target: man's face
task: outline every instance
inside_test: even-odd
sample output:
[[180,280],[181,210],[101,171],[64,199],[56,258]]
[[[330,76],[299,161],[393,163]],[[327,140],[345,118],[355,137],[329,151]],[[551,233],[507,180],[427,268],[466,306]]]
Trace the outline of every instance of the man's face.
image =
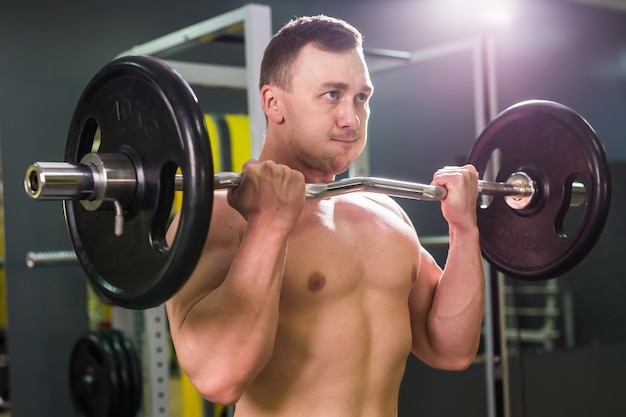
[[289,145],[293,150],[295,159],[306,168],[325,174],[337,174],[346,170],[362,151],[366,143],[367,125],[370,112],[369,101],[373,88],[366,65],[362,56],[356,49],[342,52],[326,52],[308,44],[300,53],[294,65],[293,72],[292,88],[290,92],[284,92],[284,129]]

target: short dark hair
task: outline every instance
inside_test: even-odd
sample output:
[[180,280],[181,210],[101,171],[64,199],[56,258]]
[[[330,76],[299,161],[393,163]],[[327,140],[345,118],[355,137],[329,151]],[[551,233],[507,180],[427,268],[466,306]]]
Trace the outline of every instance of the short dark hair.
[[323,51],[340,52],[356,48],[362,50],[363,36],[355,27],[343,20],[323,15],[294,18],[283,26],[272,38],[265,51],[260,72],[259,89],[268,84],[274,84],[286,91],[291,90],[292,72],[292,65],[305,45],[312,44]]

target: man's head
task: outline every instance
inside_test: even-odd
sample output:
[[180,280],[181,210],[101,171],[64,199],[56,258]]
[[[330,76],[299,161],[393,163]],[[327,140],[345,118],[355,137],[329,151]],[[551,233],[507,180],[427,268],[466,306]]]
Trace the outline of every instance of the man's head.
[[262,104],[268,121],[262,157],[286,164],[303,172],[309,182],[330,181],[338,173],[345,171],[362,151],[366,143],[369,102],[373,89],[362,48],[362,36],[355,28],[341,20],[324,16],[298,18],[288,23],[275,35],[266,50],[261,69],[260,88]]
[[273,84],[286,91],[290,91],[293,74],[293,64],[304,46],[311,44],[324,51],[331,52],[341,52],[353,49],[362,50],[362,35],[356,28],[344,21],[339,19],[322,15],[303,17],[292,20],[282,27],[273,37],[267,47],[262,61],[259,86],[261,88],[267,84]]

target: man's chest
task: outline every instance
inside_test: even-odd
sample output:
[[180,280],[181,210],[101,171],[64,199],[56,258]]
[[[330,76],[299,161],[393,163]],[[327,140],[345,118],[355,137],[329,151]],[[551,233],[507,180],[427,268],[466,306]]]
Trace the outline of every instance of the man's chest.
[[322,301],[358,291],[364,291],[381,294],[399,292],[406,295],[410,289],[419,265],[417,239],[411,226],[395,213],[366,199],[330,199],[307,205],[298,224],[290,236],[283,285],[283,295],[302,300],[310,299]]

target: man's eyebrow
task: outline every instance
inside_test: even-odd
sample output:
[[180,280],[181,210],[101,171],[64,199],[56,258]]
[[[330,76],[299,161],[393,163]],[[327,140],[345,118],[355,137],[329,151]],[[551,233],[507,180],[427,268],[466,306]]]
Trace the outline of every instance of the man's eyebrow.
[[[349,86],[347,83],[341,82],[325,82],[327,83],[322,83],[320,86],[320,90],[339,90],[343,91],[348,90]],[[366,93],[370,93],[373,91],[373,87],[368,85],[364,85],[360,90],[362,92]]]
[[348,89],[348,85],[347,83],[339,82],[325,82],[320,85],[320,90],[346,90]]

